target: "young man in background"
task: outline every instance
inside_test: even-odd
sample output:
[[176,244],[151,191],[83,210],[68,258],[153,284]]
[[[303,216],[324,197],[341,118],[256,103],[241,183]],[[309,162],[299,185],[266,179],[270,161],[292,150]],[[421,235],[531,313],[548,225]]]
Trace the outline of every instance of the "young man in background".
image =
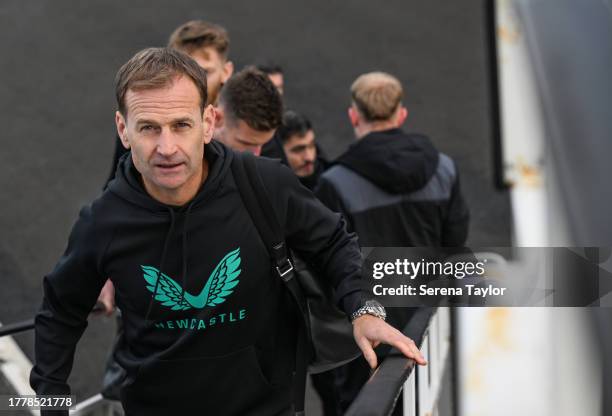
[[[348,114],[357,141],[320,177],[316,194],[323,203],[346,218],[350,229],[357,233],[361,247],[462,247],[468,237],[469,213],[460,191],[458,171],[454,161],[448,156],[437,150],[429,138],[420,134],[407,133],[401,128],[409,113],[403,103],[403,88],[397,77],[381,72],[373,72],[359,76],[351,86],[351,103]],[[338,415],[344,413],[370,375],[370,368],[363,359],[358,359],[335,371],[339,397]],[[388,321],[397,328],[404,328],[414,312],[414,308],[388,308]],[[376,350],[381,360],[388,352],[388,348],[382,347]]]
[[282,144],[289,166],[298,177],[301,183],[308,188],[314,190],[320,176],[326,168],[328,163],[323,156],[315,140],[315,133],[310,120],[303,115],[290,110],[284,113],[282,123],[278,130],[278,136]]
[[272,139],[281,123],[283,110],[282,99],[277,90],[265,74],[253,67],[247,67],[230,78],[222,90],[216,110],[217,115],[216,124],[215,138],[234,150],[247,151],[259,156],[263,146]]

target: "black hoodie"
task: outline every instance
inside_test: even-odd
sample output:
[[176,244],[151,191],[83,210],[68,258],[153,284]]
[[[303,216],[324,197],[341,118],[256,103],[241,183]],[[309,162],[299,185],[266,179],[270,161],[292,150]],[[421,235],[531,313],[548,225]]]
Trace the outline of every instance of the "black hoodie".
[[[154,200],[145,191],[129,154],[121,158],[116,178],[96,201],[81,210],[80,216],[72,231],[66,251],[52,273],[45,277],[43,305],[36,318],[36,362],[31,374],[31,385],[38,394],[66,394],[70,391],[66,381],[71,369],[75,346],[86,326],[86,319],[107,277],[112,278],[116,291],[116,302],[122,313],[124,332],[115,353],[116,360],[126,369],[128,376],[122,388],[121,398],[128,415],[208,414],[215,415],[274,415],[290,407],[296,324],[293,305],[279,277],[272,272],[269,256],[240,199],[230,168],[233,152],[215,141],[205,147],[205,155],[210,167],[207,179],[193,200],[183,207],[171,207]],[[348,313],[353,312],[361,300],[358,282],[361,270],[361,257],[354,235],[348,234],[340,216],[329,211],[280,163],[262,158],[257,162],[290,247],[317,265],[335,288],[339,304]]]
[[352,230],[356,232],[361,246],[462,246],[466,241],[469,219],[468,211],[460,193],[458,173],[454,162],[447,156],[437,151],[427,136],[416,134],[406,134],[400,128],[371,133],[354,143],[320,178],[316,194],[331,209],[346,216]]
[[[400,128],[371,133],[356,142],[320,177],[316,193],[320,200],[333,210],[344,214],[353,230],[357,233],[361,247],[462,246],[466,240],[469,218],[468,211],[459,191],[459,180],[454,162],[447,156],[437,151],[429,139],[422,135],[404,133]],[[336,370],[336,386],[340,409],[345,410],[354,399],[370,375],[370,369],[364,359],[358,359]],[[398,328],[404,328],[414,312],[414,308],[387,308],[387,322]],[[390,349],[382,346],[376,350],[381,361]]]

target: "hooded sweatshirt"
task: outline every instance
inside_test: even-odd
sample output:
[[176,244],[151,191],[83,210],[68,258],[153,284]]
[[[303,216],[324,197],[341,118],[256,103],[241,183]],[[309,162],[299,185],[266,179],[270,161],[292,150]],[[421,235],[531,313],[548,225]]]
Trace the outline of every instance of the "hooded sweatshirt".
[[[457,170],[451,158],[437,151],[427,136],[405,133],[398,128],[368,134],[353,144],[320,178],[316,194],[330,208],[345,215],[352,230],[356,231],[361,247],[462,246],[465,242],[468,228],[469,214],[460,192]],[[336,385],[339,408],[345,411],[370,376],[370,370],[365,360],[360,358],[336,370]],[[404,328],[414,312],[415,308],[387,308],[387,322],[398,328]],[[382,346],[376,350],[380,361],[388,354],[389,348]]]
[[460,192],[458,172],[452,159],[437,150],[426,136],[415,134],[406,134],[400,128],[370,133],[354,143],[320,178],[316,194],[330,208],[345,215],[352,230],[356,232],[362,247],[377,246],[463,246],[467,237],[469,214]]
[[[128,415],[204,414],[235,415],[274,415],[290,407],[297,321],[292,301],[278,275],[273,272],[270,258],[240,198],[230,168],[233,152],[215,141],[205,146],[205,156],[209,163],[209,175],[195,197],[184,207],[166,206],[147,195],[129,154],[121,158],[116,177],[101,196],[83,209],[71,233],[66,251],[53,271],[44,278],[44,300],[36,319],[36,361],[29,380],[37,394],[68,394],[70,390],[66,382],[72,366],[75,346],[86,326],[86,320],[106,279],[110,277],[115,285],[117,306],[122,310],[124,332],[115,351],[115,358],[128,373],[121,391],[121,401]],[[351,314],[363,301],[358,282],[361,270],[361,257],[355,236],[348,233],[341,218],[327,209],[279,162],[261,158],[257,164],[290,247],[317,266],[335,288],[339,306]]]

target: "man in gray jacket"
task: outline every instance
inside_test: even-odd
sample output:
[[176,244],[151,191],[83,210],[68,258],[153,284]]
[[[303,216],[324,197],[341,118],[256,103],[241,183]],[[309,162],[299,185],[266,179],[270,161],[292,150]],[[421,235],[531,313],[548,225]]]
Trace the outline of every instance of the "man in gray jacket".
[[[462,247],[466,241],[469,221],[469,212],[460,192],[458,170],[452,159],[436,149],[429,138],[424,135],[404,132],[401,127],[409,113],[402,103],[403,89],[398,79],[386,73],[373,72],[359,76],[351,86],[352,101],[348,113],[357,141],[321,176],[316,193],[320,200],[334,211],[342,213],[349,223],[349,228],[357,233],[361,247],[410,247],[414,246],[447,247]],[[369,376],[369,367],[364,360],[357,360],[336,372],[341,414],[345,411]],[[415,309],[410,308],[389,308],[388,321],[398,328],[404,328]],[[378,348],[379,359],[385,356],[389,348]]]

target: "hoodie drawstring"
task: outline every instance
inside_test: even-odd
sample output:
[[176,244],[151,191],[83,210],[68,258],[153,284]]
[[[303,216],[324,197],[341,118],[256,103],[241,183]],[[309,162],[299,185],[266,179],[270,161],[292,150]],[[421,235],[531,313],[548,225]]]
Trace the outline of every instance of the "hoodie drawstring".
[[158,270],[156,282],[153,294],[151,297],[145,318],[145,321],[147,321],[150,314],[155,297],[156,297],[162,272],[162,268],[164,267],[165,263],[166,257],[169,241],[175,226],[175,216],[174,211],[168,206],[168,210],[170,214],[171,221],[170,226],[166,235],[161,256],[160,263],[157,269]]
[[[155,297],[156,297],[163,268],[165,265],[166,256],[170,238],[175,228],[176,219],[173,208],[167,208],[170,214],[171,222],[164,243],[155,286],[153,294],[150,300],[146,316],[145,317],[145,321],[147,320],[151,312]],[[189,215],[193,205],[193,203],[188,206],[185,215],[185,219],[183,227],[182,240],[182,260],[181,299],[180,304],[185,298],[186,285],[188,268],[187,263],[188,254],[187,243],[187,232]]]
[[187,236],[188,222],[189,216],[193,203],[191,203],[188,207],[185,214],[185,218],[183,227],[182,242],[183,256],[182,281],[181,285],[182,289],[181,296],[181,303],[184,299],[187,276],[188,267],[187,266],[187,256],[188,252],[187,245]]

